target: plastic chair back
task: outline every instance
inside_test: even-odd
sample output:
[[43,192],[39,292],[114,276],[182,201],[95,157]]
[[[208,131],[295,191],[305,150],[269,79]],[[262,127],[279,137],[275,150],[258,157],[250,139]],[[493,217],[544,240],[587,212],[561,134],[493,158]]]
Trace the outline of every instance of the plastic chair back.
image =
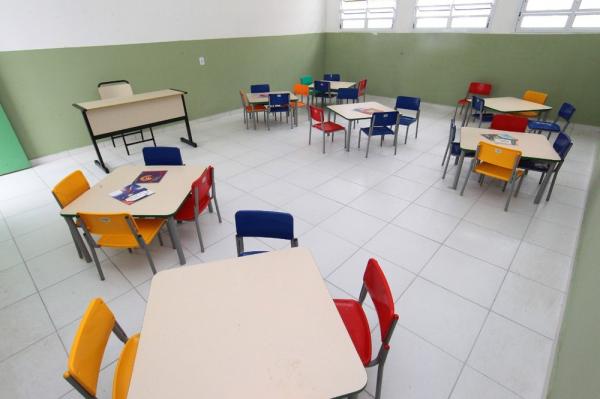
[[294,84],[293,89],[293,93],[298,96],[308,96],[309,94],[309,86],[305,84]]
[[192,183],[191,188],[191,192],[194,199],[194,204],[196,209],[201,210],[203,209],[203,205],[207,203],[210,199],[210,191],[212,187],[213,183],[213,167],[209,165],[203,172],[201,176]]
[[310,75],[303,75],[305,76],[301,76],[299,80],[301,84],[309,86],[307,85],[309,85],[313,83],[313,77]]
[[528,119],[524,117],[506,114],[497,114],[493,116],[490,127],[492,129],[521,133],[525,132],[528,126]]
[[98,84],[98,92],[101,99],[105,99],[123,97],[132,96],[133,92],[132,88],[129,82],[125,80],[118,80],[116,81],[102,82]]
[[326,93],[330,91],[330,82],[328,81],[315,81],[314,84],[314,91],[320,93]]
[[474,95],[489,96],[492,90],[492,85],[488,83],[475,82],[471,82],[469,85],[468,90],[468,94]]
[[545,93],[531,90],[527,90],[523,95],[522,99],[540,104],[545,104],[546,101],[549,94]]
[[128,392],[130,384],[137,351],[139,343],[140,335],[136,334],[127,341],[120,355],[114,374],[112,399],[127,399]]
[[367,79],[363,79],[358,82],[358,86],[359,96],[362,96],[364,93],[366,89],[367,85]]
[[573,144],[572,140],[569,135],[563,132],[558,135],[553,145],[554,150],[558,153],[562,160],[564,160],[569,151]]
[[392,293],[386,278],[378,262],[374,259],[369,259],[363,278],[364,285],[371,298],[376,310],[378,316],[382,341],[387,343],[389,340],[389,331],[395,319],[399,318],[395,313],[395,307]]
[[270,92],[270,88],[269,84],[254,84],[256,85],[251,85],[250,89],[251,93],[263,93]]
[[288,240],[294,240],[294,225],[292,215],[288,213],[269,211],[243,210],[235,213],[236,234],[240,237],[253,237],[274,238]]
[[336,73],[326,73],[325,75],[324,73],[323,79],[327,81],[340,81],[341,79],[341,78],[340,74]]
[[340,88],[337,93],[337,98],[340,99],[357,100],[359,95],[359,91],[358,88]]
[[98,214],[88,213],[79,213],[78,215],[80,219],[84,224],[86,228],[91,234],[102,235],[118,235],[130,237],[133,233],[129,223],[137,230],[137,227],[133,218],[127,213]]
[[472,108],[482,114],[485,106],[485,102],[482,98],[477,96],[473,96],[472,99]]
[[396,103],[395,108],[398,109],[402,109],[415,111],[419,111],[421,99],[417,97],[399,96],[398,96],[396,100]]
[[517,159],[521,157],[521,150],[510,149],[486,142],[480,142],[478,146],[477,157],[479,161],[498,166],[509,170],[513,170],[516,164]]
[[64,178],[53,188],[52,192],[62,208],[63,208],[69,204],[90,188],[89,183],[83,173],[79,170],[78,170],[71,173]]
[[323,122],[324,120],[324,110],[321,108],[312,105],[309,107],[311,119],[318,122]]
[[390,126],[395,125],[399,123],[400,116],[398,111],[392,111],[388,112],[376,112],[372,114],[371,123],[372,127]]
[[243,90],[241,90],[239,91],[240,95],[242,104],[244,108],[249,106],[249,105],[246,94]]
[[567,121],[570,121],[571,117],[572,117],[576,110],[576,109],[572,104],[564,102],[561,106],[558,113],[559,116]]
[[269,96],[269,107],[272,108],[288,108],[290,103],[290,94],[288,93],[270,93]]
[[143,150],[143,154],[145,165],[149,166],[160,165],[171,165],[176,166],[183,165],[183,162],[180,150],[178,147],[144,147]]

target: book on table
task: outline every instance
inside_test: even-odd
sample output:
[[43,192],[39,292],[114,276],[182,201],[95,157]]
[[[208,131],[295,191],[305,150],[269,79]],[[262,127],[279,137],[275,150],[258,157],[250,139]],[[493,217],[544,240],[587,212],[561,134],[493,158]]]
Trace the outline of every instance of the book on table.
[[138,184],[157,183],[161,181],[164,176],[168,172],[165,170],[159,170],[155,171],[144,171],[140,173],[133,183]]
[[128,205],[130,205],[150,195],[154,194],[154,192],[148,189],[137,184],[133,183],[133,184],[128,185],[121,189],[110,193],[110,196]]
[[369,115],[371,115],[374,113],[380,112],[384,112],[384,111],[379,109],[373,108],[356,108],[355,111]]
[[501,134],[482,134],[482,138],[483,137],[495,143],[495,144],[508,145],[516,145],[518,140],[511,135],[509,134],[503,133]]

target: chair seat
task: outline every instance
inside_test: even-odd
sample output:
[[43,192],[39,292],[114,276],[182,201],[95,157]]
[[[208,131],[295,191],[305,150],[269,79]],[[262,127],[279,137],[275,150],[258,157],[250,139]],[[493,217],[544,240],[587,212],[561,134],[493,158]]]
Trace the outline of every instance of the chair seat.
[[112,399],[125,399],[127,396],[130,384],[139,342],[140,334],[136,334],[128,339],[121,353],[115,370],[113,382],[113,392]]
[[[192,194],[189,194],[177,212],[174,217],[178,221],[193,221],[195,217],[194,208],[194,199]],[[207,208],[210,201],[210,197],[205,197],[207,198],[202,198],[200,202],[199,213],[200,214]]]
[[362,306],[358,301],[350,299],[334,299],[334,302],[348,332],[360,358],[363,364],[366,365],[370,362],[372,353],[371,334],[367,318]]
[[408,126],[415,122],[416,122],[417,119],[412,117],[406,116],[401,116],[400,119],[399,124],[404,126]]
[[519,163],[519,168],[536,171],[539,172],[547,172],[549,169],[549,165],[550,164],[537,161],[525,159],[526,160],[521,160]]
[[273,106],[268,109],[269,112],[288,112],[290,107],[287,105],[283,105],[281,106]]
[[522,111],[524,112],[519,112],[511,113],[514,115],[521,116],[529,118],[533,118],[538,117],[538,114],[540,114],[536,111]]
[[544,121],[530,120],[528,123],[528,128],[531,130],[541,130],[555,132],[559,132],[561,131],[561,127],[557,123]]
[[291,104],[293,105],[291,106],[299,108],[306,107],[306,104],[304,102],[300,101],[297,101]]
[[[474,172],[505,181],[509,181],[512,175],[512,170],[495,165],[486,162],[482,162],[475,167]],[[520,176],[523,174],[523,170],[517,170],[517,175]]]
[[462,98],[457,101],[457,104],[462,106],[463,105],[467,105],[469,102],[467,98]]
[[[484,113],[482,119],[483,122],[491,122],[494,116],[494,114],[490,113]],[[480,114],[478,113],[474,113],[473,116],[475,119],[479,119],[480,118]]]
[[336,123],[327,121],[328,122],[314,124],[313,127],[323,131],[326,133],[334,132],[337,131],[344,130],[346,129],[342,126]]
[[[372,132],[371,135],[374,136],[394,135],[395,134],[394,130],[390,129],[389,127],[383,126],[377,126],[375,127],[374,127]],[[370,128],[361,128],[360,131],[368,135],[370,130]]]
[[249,256],[264,253],[265,253],[269,251],[247,251],[239,254],[240,257],[247,256]]
[[[102,247],[133,248],[139,247],[138,242],[132,234],[123,235],[121,234],[105,234],[98,239],[97,244]],[[136,217],[135,221],[138,227],[138,231],[146,244],[151,243],[165,222],[165,219],[137,219]]]
[[246,105],[246,111],[249,112],[261,112],[266,110],[266,107],[263,105],[258,105],[252,106],[248,105],[247,107]]
[[314,92],[312,95],[315,97],[319,97],[331,98],[336,97],[336,93],[318,92]]

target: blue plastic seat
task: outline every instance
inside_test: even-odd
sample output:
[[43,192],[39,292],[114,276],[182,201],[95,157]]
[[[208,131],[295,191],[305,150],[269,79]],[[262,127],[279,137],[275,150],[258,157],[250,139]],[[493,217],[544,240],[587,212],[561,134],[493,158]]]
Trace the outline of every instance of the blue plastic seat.
[[[560,132],[565,132],[576,109],[572,104],[564,102],[561,106],[559,110],[558,114],[556,118],[553,122],[548,121],[532,120],[528,121],[528,130],[541,133],[543,131],[548,132],[548,139],[553,132],[559,133]],[[558,123],[561,118],[566,122],[562,128],[559,123]]]
[[401,126],[406,126],[405,139],[405,145],[407,142],[407,138],[409,129],[412,124],[416,122],[415,138],[417,138],[419,125],[420,111],[420,105],[421,99],[417,97],[397,96],[395,108],[397,110],[406,110],[415,111],[416,113],[415,117],[405,116],[407,115],[402,115],[399,122]]
[[368,157],[371,136],[381,136],[381,146],[383,143],[385,135],[394,135],[394,149],[395,147],[394,155],[396,155],[397,149],[397,140],[399,125],[401,118],[399,111],[392,111],[388,112],[376,112],[372,114],[370,126],[367,128],[361,128],[360,131],[358,144],[358,148],[360,148],[361,138],[362,134],[366,134],[368,137],[366,154],[365,157]]
[[248,210],[236,211],[235,217],[236,231],[236,243],[238,256],[248,256],[267,251],[244,251],[243,237],[273,238],[278,239],[289,240],[292,247],[298,247],[298,240],[294,236],[294,225],[293,216],[288,213],[270,211]]
[[[447,173],[448,167],[452,156],[456,157],[460,156],[461,152],[460,142],[455,142],[456,136],[456,126],[452,118],[451,123],[448,143],[443,158],[442,165],[446,164],[445,165],[443,174],[442,179],[444,179]],[[473,157],[475,154],[474,150],[465,152],[465,157]],[[459,159],[455,158],[457,160]]]
[[250,92],[253,93],[265,93],[270,92],[270,88],[269,84],[255,84],[250,86]]
[[321,98],[321,106],[324,106],[325,99],[331,99],[337,95],[331,91],[331,86],[330,81],[315,81],[313,88],[313,98]]
[[183,162],[180,150],[178,147],[146,147],[142,149],[145,165],[149,166],[154,165],[183,165]]
[[[286,113],[286,121],[290,122],[289,121],[290,111],[290,93],[270,93],[268,96],[269,102],[266,107],[267,113],[276,115],[280,113],[280,119],[282,113]],[[270,130],[269,116],[267,116],[267,129]],[[293,119],[290,127],[293,128]]]
[[471,103],[470,114],[467,116],[465,126],[469,126],[468,125],[470,119],[476,120],[474,119],[479,119],[478,127],[481,127],[482,122],[491,122],[493,118],[494,114],[490,113],[484,113],[485,105],[485,101],[482,97],[474,96],[473,95]]
[[341,79],[341,77],[339,73],[327,73],[323,75],[323,80],[330,81],[340,81]]

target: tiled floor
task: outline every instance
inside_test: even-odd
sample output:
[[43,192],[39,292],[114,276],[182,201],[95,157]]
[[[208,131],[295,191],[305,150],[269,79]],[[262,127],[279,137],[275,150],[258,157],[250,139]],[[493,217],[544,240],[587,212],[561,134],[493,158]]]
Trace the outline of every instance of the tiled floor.
[[[463,197],[448,187],[455,172],[452,168],[447,179],[441,180],[441,160],[446,141],[451,108],[424,104],[418,140],[411,132],[407,145],[400,144],[396,157],[389,139],[381,148],[375,141],[368,159],[356,148],[357,134],[354,130],[352,150],[344,153],[342,136],[326,142],[327,154],[321,154],[321,138],[315,133],[312,146],[308,146],[305,113],[298,129],[274,124],[268,133],[261,125],[257,131],[244,129],[239,113],[192,123],[197,149],[180,145],[181,125],[157,130],[158,144],[181,146],[185,163],[215,165],[219,200],[224,220],[220,225],[213,214],[202,215],[206,252],[201,254],[193,224],[179,226],[189,265],[235,256],[233,213],[239,209],[280,209],[293,213],[300,245],[310,248],[333,296],[357,297],[368,257],[379,259],[390,282],[400,317],[385,372],[383,398],[465,399],[470,398],[542,398],[565,298],[597,142],[598,129],[571,125],[575,144],[560,175],[551,201],[536,207],[532,201],[538,177],[531,173],[507,214],[502,210],[505,197],[497,184],[469,185]],[[49,157],[32,169],[0,177],[0,398],[41,398],[78,397],[62,379],[67,353],[79,318],[92,296],[105,298],[129,334],[140,330],[152,275],[142,254],[108,250],[100,254],[107,280],[100,281],[93,265],[80,261],[48,189],[73,169],[82,169],[93,184],[104,175],[93,163],[94,152],[88,147]],[[110,384],[119,346],[113,339],[104,360],[99,397],[110,397]],[[141,162],[140,148],[131,156],[105,142],[102,150],[110,167]],[[175,250],[154,245],[152,249],[159,270],[178,266]],[[279,248],[287,244],[271,240],[248,240],[247,248]],[[374,330],[378,326],[373,309],[367,311]],[[372,393],[373,372],[367,390]]]

